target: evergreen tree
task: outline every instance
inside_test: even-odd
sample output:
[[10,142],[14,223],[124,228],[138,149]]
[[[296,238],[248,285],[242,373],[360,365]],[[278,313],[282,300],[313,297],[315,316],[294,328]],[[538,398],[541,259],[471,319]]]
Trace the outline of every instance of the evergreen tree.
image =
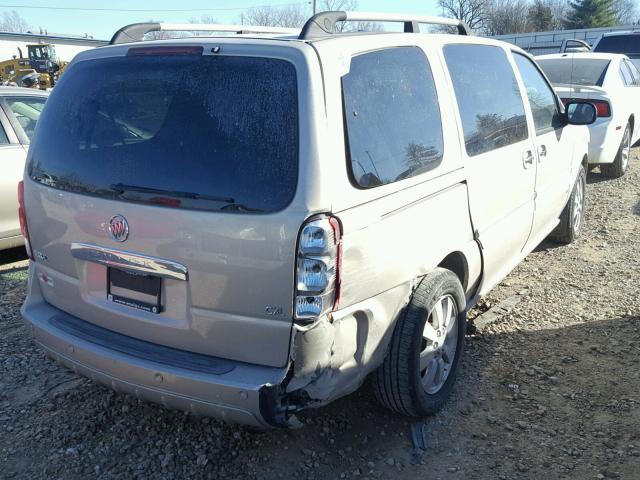
[[552,11],[549,5],[545,4],[543,0],[535,0],[533,4],[529,8],[527,15],[527,21],[529,30],[534,32],[549,31],[556,29]]
[[586,28],[605,27],[617,25],[616,18],[613,9],[613,4],[614,0],[569,0],[570,11],[565,21],[565,27],[569,29],[577,29]]

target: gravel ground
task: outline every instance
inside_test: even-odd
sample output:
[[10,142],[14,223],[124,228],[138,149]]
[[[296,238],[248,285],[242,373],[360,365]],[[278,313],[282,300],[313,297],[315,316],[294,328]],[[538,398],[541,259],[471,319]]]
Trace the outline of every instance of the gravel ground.
[[[545,242],[471,313],[471,318],[487,310],[501,312],[496,321],[467,336],[467,351],[452,400],[444,410],[421,425],[427,446],[422,454],[412,448],[410,422],[378,407],[367,387],[325,408],[301,415],[306,427],[295,431],[276,431],[259,434],[137,401],[131,397],[111,391],[79,377],[48,360],[31,341],[18,312],[25,293],[26,263],[16,250],[0,254],[0,478],[56,479],[105,478],[321,478],[405,478],[409,477],[489,479],[557,479],[640,478],[640,257],[640,157],[635,149],[628,173],[620,180],[606,179],[596,172],[589,175],[587,194],[589,205],[586,228],[578,243],[564,248]],[[476,319],[478,326],[489,316],[485,314]],[[516,303],[514,308],[493,308]]]

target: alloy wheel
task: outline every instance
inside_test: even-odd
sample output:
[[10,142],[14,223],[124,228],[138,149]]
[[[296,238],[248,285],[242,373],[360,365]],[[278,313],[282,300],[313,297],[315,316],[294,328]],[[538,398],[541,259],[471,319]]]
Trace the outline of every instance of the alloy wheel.
[[429,314],[423,330],[422,346],[420,354],[420,374],[423,387],[428,394],[435,394],[442,388],[450,373],[456,353],[458,340],[458,309],[454,298],[450,295],[445,295],[438,300]]

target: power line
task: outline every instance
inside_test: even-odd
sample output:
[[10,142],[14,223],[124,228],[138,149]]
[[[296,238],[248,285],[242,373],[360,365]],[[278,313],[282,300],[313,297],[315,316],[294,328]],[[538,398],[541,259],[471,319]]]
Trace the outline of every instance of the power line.
[[237,11],[246,10],[251,8],[280,7],[300,5],[308,5],[308,1],[302,2],[288,3],[264,5],[255,5],[243,7],[211,8],[179,9],[128,9],[106,8],[89,8],[67,7],[36,6],[18,5],[4,5],[0,4],[0,8],[10,8],[30,9],[53,10],[75,11],[106,12],[149,13],[149,12],[172,13],[201,12],[210,12]]

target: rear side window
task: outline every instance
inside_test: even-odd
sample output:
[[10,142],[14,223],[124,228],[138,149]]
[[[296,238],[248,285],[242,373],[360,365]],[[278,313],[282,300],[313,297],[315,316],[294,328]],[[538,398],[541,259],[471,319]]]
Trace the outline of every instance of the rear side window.
[[298,166],[298,105],[295,67],[289,62],[277,59],[234,56],[190,55],[149,55],[116,57],[79,62],[66,71],[47,102],[30,153],[29,175],[35,180],[60,189],[114,199],[182,208],[239,212],[268,212],[283,209],[291,200],[296,190]]
[[640,54],[640,35],[636,34],[629,35],[615,35],[602,37],[593,50],[596,52],[621,53],[630,54]]
[[536,60],[539,65],[553,84],[581,85],[588,86],[602,86],[610,61],[602,59],[589,59],[565,57],[566,58],[542,59]]
[[474,156],[524,140],[528,137],[527,124],[523,102],[518,84],[513,70],[504,51],[497,46],[456,44],[444,46],[445,58],[452,80],[461,116],[467,154]]
[[436,168],[442,162],[443,142],[441,118],[432,72],[425,54],[418,47],[397,47],[359,55],[352,59],[350,71],[342,80],[343,90],[344,112],[352,178],[356,185],[364,189],[390,183],[414,176]]

